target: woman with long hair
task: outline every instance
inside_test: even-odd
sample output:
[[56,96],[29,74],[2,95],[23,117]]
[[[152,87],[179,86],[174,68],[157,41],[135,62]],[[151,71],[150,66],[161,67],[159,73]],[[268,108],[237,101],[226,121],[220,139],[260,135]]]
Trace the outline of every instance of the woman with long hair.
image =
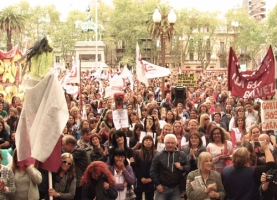
[[118,148],[124,150],[126,153],[127,158],[133,161],[134,154],[132,149],[127,146],[127,140],[126,136],[124,132],[120,130],[116,130],[112,136],[112,144],[109,150],[109,158],[111,159],[115,150],[116,149]]
[[203,133],[207,135],[208,134],[207,131],[207,125],[209,124],[210,120],[210,116],[207,114],[201,114],[200,116],[200,120],[199,127],[198,131]]
[[52,196],[56,199],[63,200],[74,199],[76,187],[76,182],[75,165],[74,160],[72,154],[68,153],[63,153],[61,157],[61,165],[57,173],[53,176],[53,180],[54,184],[53,183],[54,188],[52,188],[48,189],[48,196]]
[[181,147],[181,142],[182,138],[185,133],[184,132],[183,126],[181,121],[175,121],[173,125],[173,134],[176,136],[177,140],[177,147],[180,151]]
[[243,117],[245,121],[245,111],[243,107],[241,106],[237,106],[239,107],[236,107],[235,111],[235,115],[231,117],[233,118],[230,119],[229,126],[229,130],[230,130],[235,127],[234,124],[235,126],[234,122],[235,124],[235,118],[239,117]]
[[135,124],[134,127],[133,133],[133,137],[131,137],[129,143],[129,147],[132,148],[133,152],[134,151],[139,149],[141,145],[140,140],[140,135],[142,130],[143,132],[143,125],[139,123],[137,124]]
[[218,127],[216,127],[211,130],[210,142],[207,146],[207,151],[208,151],[212,154],[213,158],[213,163],[215,171],[221,173],[223,169],[225,166],[225,161],[226,159],[230,159],[230,155],[232,155],[233,151],[232,145],[231,141],[227,141],[225,138],[224,132],[222,128]]
[[[261,133],[260,127],[256,124],[254,124],[249,128],[248,135],[247,133],[244,137],[244,141],[249,141],[255,144],[255,143],[259,141],[259,139],[258,139]],[[256,145],[253,147],[257,147]]]
[[205,114],[209,114],[209,111],[207,106],[204,102],[203,104],[199,105],[198,110],[199,115]]
[[141,123],[138,116],[136,112],[131,112],[128,117],[129,118],[129,122],[130,126],[129,124],[129,130],[133,131],[136,124]]
[[166,117],[165,122],[170,124],[173,125],[175,121],[175,117],[173,112],[170,110],[168,110],[166,114]]
[[189,121],[188,128],[189,132],[183,135],[182,142],[182,148],[186,146],[188,146],[189,142],[189,138],[191,133],[196,132],[200,133],[201,139],[203,146],[207,146],[208,143],[207,142],[206,135],[204,133],[200,132],[198,132],[198,121],[194,119],[193,119]]
[[201,136],[198,132],[191,132],[188,139],[188,146],[186,146],[182,149],[185,153],[187,155],[187,159],[190,163],[191,167],[190,171],[196,170],[197,169],[198,157],[202,151],[203,152],[206,151],[206,147],[204,146],[202,141]]
[[128,163],[125,150],[118,148],[116,148],[113,153],[110,160],[109,166],[110,172],[114,175],[116,183],[115,185],[117,189],[118,193],[118,200],[125,200],[127,192],[129,191],[132,186],[133,185],[134,185],[136,180],[133,171],[132,167]]
[[171,124],[167,123],[163,126],[162,132],[161,130],[161,135],[157,137],[157,151],[161,151],[164,150],[165,145],[164,142],[164,137],[168,134],[173,133],[173,126]]
[[10,137],[8,132],[5,127],[5,124],[3,120],[0,120],[0,139],[1,137],[0,144],[0,148],[3,149],[8,149],[10,146]]
[[113,121],[113,119],[112,110],[107,110],[103,121],[102,121],[100,125],[100,129],[99,133],[102,137],[102,141],[105,142],[107,139],[108,141],[108,134],[111,129],[115,127]]
[[94,199],[105,200],[113,200],[117,198],[118,194],[118,193],[115,187],[115,179],[108,167],[104,162],[98,161],[94,161],[87,167],[83,175],[81,180],[82,190],[82,200],[90,200]]
[[108,149],[108,148],[101,144],[102,139],[100,135],[98,134],[92,134],[90,137],[90,143],[92,146],[93,147],[91,152],[90,155],[90,161],[92,162],[97,161],[101,161],[105,162],[107,161]]
[[131,165],[135,173],[137,180],[135,187],[136,200],[142,200],[142,193],[145,192],[145,200],[153,200],[154,196],[154,191],[155,189],[154,184],[151,178],[150,177],[150,169],[152,162],[154,156],[156,152],[155,149],[154,141],[152,137],[148,135],[146,135],[142,140],[141,147],[140,149],[136,151],[134,159],[136,161],[131,164]]
[[7,124],[8,124],[10,128],[10,132],[15,132],[17,128],[18,122],[19,121],[18,112],[16,108],[10,108],[9,118],[7,120]]
[[235,128],[232,128],[231,131],[231,138],[232,144],[234,149],[237,149],[241,144],[245,135],[247,134],[246,129],[245,118],[243,117],[237,117],[236,119],[235,117],[234,125],[235,123]]
[[15,149],[13,154],[13,158],[12,165],[11,167],[14,174],[15,185],[16,187],[16,192],[13,194],[11,199],[16,200],[35,200],[39,199],[39,193],[38,186],[42,181],[42,176],[40,172],[32,165],[24,165],[20,162],[20,167],[17,158],[17,150]]

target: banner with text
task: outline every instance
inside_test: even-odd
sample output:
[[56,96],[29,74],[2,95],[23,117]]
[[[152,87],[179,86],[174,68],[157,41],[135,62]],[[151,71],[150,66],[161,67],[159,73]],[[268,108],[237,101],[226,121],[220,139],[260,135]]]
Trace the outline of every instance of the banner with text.
[[187,74],[178,74],[178,85],[180,86],[193,87],[197,87],[197,74],[189,73],[185,73]]
[[230,48],[229,58],[228,71],[228,90],[231,91],[231,95],[237,97],[247,98],[266,97],[275,95],[275,71],[274,67],[275,65],[273,52],[271,46],[270,47],[266,55],[262,61],[260,66],[257,70],[253,71],[249,71],[243,72],[240,65],[237,57],[234,52],[232,48]]
[[265,101],[262,101],[261,106],[261,116],[262,126],[262,130],[266,131],[267,130],[277,130],[277,100],[269,100]]

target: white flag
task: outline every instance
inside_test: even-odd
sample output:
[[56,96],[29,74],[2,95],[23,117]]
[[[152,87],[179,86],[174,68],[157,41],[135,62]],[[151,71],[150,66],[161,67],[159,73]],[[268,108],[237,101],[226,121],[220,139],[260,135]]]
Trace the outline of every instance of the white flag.
[[143,64],[142,64],[140,51],[138,43],[137,42],[136,49],[136,70],[137,78],[138,80],[146,85],[147,88],[148,86],[148,78],[146,76],[146,71],[144,67],[143,69]]
[[164,67],[158,66],[156,65],[143,60],[142,61],[143,67],[145,70],[145,74],[148,79],[152,78],[165,77],[169,76],[171,72],[170,69]]

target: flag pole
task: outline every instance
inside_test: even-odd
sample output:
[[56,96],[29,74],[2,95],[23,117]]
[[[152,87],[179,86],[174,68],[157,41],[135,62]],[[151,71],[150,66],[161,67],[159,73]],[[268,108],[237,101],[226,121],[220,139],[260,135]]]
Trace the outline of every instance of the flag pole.
[[[48,181],[49,189],[52,188],[53,188],[52,181],[52,172],[50,171],[48,171]],[[53,200],[53,196],[49,196],[49,200]]]
[[79,93],[79,108],[82,109],[82,88],[81,73],[81,66],[82,60],[79,56],[79,83],[80,87],[78,88],[80,88]]

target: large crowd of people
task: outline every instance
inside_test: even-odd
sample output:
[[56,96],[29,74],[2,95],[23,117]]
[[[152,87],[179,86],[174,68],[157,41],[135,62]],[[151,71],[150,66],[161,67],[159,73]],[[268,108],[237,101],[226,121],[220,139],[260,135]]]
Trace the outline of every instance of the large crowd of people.
[[109,78],[121,73],[117,70],[108,70],[97,76],[89,72],[82,73],[81,84],[71,84],[81,88],[80,94],[70,94],[65,91],[65,97],[69,114],[68,120],[61,134],[62,148],[59,171],[53,174],[52,188],[48,188],[47,172],[32,165],[18,165],[15,141],[15,135],[24,101],[17,97],[13,98],[11,102],[4,101],[4,96],[0,92],[0,146],[1,150],[0,159],[1,163],[0,168],[0,199],[25,200],[49,199],[50,196],[55,199],[93,200],[142,200],[177,200],[182,198],[192,200],[223,199],[232,200],[270,200],[277,199],[277,176],[276,143],[275,130],[269,131],[262,131],[261,122],[260,101],[275,98],[273,97],[249,99],[231,96],[227,89],[227,75],[223,72],[215,72],[199,73],[196,87],[187,87],[184,95],[184,102],[175,102],[172,98],[172,86],[178,85],[178,75],[175,71],[165,79],[164,91],[161,91],[162,79],[150,79],[147,87],[134,76],[133,80],[125,79],[125,88],[121,91],[123,108],[127,110],[129,126],[116,129],[113,113],[116,109],[114,97],[105,93],[105,89],[109,84]]

